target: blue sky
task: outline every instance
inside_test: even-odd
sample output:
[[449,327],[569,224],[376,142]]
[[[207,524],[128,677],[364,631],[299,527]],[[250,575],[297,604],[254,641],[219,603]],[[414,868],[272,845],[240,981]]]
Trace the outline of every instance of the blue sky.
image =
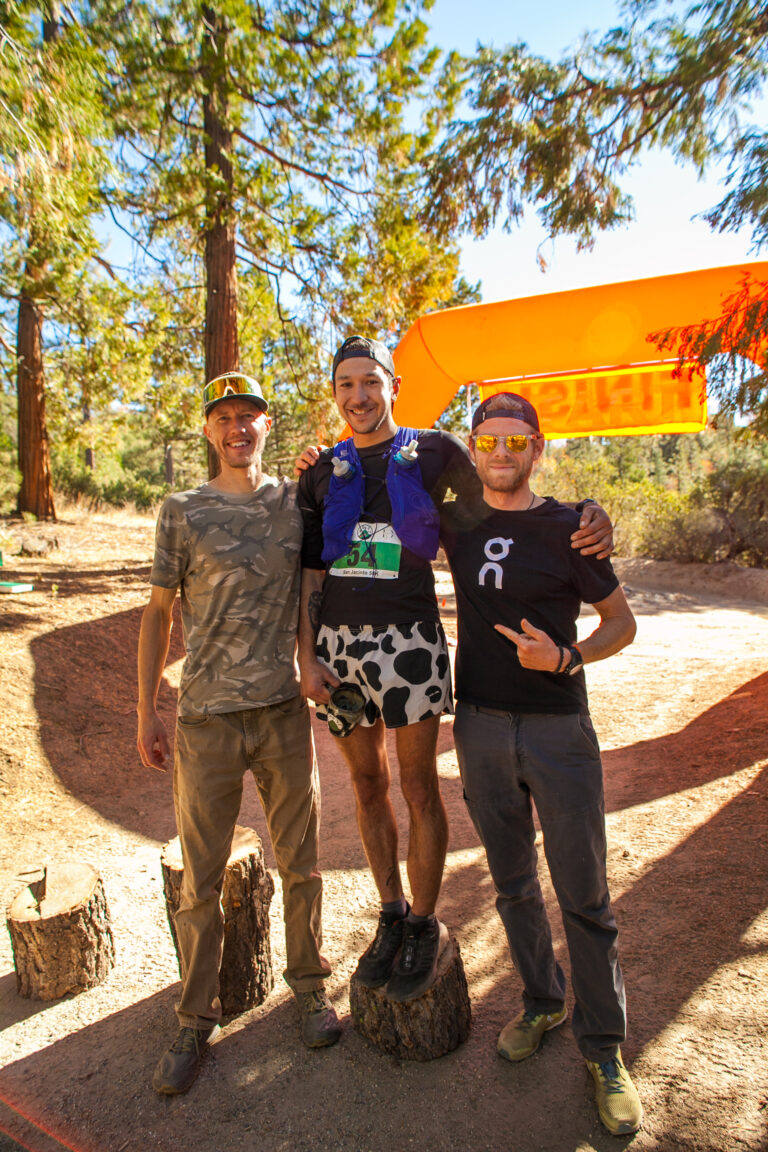
[[[489,301],[733,263],[758,258],[751,250],[749,233],[718,235],[696,216],[715,204],[722,196],[722,168],[699,182],[692,167],[675,164],[668,152],[656,151],[647,154],[622,185],[634,198],[636,220],[629,226],[600,236],[593,251],[577,253],[575,244],[567,239],[544,243],[542,253],[548,266],[544,274],[537,265],[536,252],[546,237],[533,211],[528,212],[522,225],[509,234],[497,229],[483,241],[462,241],[462,268],[469,281],[482,281],[482,299]],[[586,30],[604,32],[620,21],[618,4],[606,0],[525,0],[437,0],[428,17],[435,41],[443,48],[471,52],[479,42],[499,46],[523,39],[535,53],[557,58],[567,47],[575,45]]]

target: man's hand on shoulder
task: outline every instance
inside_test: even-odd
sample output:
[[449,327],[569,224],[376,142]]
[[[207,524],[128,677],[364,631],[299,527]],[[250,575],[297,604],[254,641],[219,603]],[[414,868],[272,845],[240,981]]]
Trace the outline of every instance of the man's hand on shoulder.
[[163,722],[155,711],[145,713],[139,710],[138,719],[138,729],[137,746],[142,763],[145,767],[152,768],[163,772],[167,769],[170,753],[169,743],[165,726]]
[[330,691],[340,684],[339,679],[324,665],[318,660],[300,662],[300,691],[302,695],[311,699],[317,703],[326,704],[330,701]]
[[507,626],[496,624],[495,629],[516,644],[521,666],[528,669],[550,672],[556,672],[562,660],[562,651],[544,631],[534,626],[526,619],[521,619],[521,632],[517,632]]
[[579,529],[571,535],[571,547],[577,549],[585,556],[594,555],[599,559],[607,558],[612,552],[614,546],[613,537],[613,526],[607,513],[597,502],[588,502],[581,513]]
[[316,464],[321,452],[325,450],[326,446],[322,445],[312,445],[306,447],[295,461],[294,466],[294,475],[299,478],[303,472]]

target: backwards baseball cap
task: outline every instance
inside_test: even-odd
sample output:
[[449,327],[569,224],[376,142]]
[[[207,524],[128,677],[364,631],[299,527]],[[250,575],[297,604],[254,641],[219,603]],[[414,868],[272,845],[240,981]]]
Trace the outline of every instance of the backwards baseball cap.
[[215,405],[221,401],[236,396],[249,400],[255,404],[264,412],[268,412],[268,404],[264,397],[259,383],[254,379],[243,374],[235,372],[229,372],[218,376],[205,385],[203,392],[203,406],[206,417]]
[[496,418],[506,418],[519,420],[528,424],[536,430],[540,431],[539,419],[536,410],[530,402],[520,395],[509,392],[500,392],[483,400],[475,409],[473,413],[471,428],[473,432],[477,426],[487,419]]
[[396,374],[392,355],[388,348],[380,341],[358,335],[354,335],[347,338],[336,351],[332,366],[332,380],[335,380],[335,374],[339,364],[344,360],[359,357],[368,358],[376,362],[394,378]]

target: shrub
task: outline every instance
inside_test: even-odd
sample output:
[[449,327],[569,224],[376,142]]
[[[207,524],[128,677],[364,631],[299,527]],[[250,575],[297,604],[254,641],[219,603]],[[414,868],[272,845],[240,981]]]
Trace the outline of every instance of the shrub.
[[648,517],[638,543],[638,552],[653,559],[711,563],[722,558],[725,537],[717,514],[713,509],[697,504],[691,495],[668,492],[657,504],[654,515]]
[[168,492],[168,486],[161,483],[154,483],[143,476],[124,470],[115,461],[108,461],[105,469],[89,470],[71,458],[59,459],[54,475],[55,487],[65,498],[74,503],[84,502],[92,510],[104,505],[121,507],[132,504],[140,511],[149,510],[158,504]]

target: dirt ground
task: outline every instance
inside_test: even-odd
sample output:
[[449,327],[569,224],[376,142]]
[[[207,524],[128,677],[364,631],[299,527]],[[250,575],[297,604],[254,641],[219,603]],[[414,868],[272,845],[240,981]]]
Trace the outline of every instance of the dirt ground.
[[[94,863],[104,880],[115,933],[118,963],[104,985],[68,1000],[45,1004],[17,996],[9,937],[0,938],[0,1151],[171,1152],[186,1145],[200,1152],[335,1150],[358,1152],[465,1149],[469,1152],[587,1152],[631,1145],[633,1152],[768,1150],[768,741],[768,572],[632,561],[616,562],[639,622],[638,638],[628,651],[587,671],[593,715],[604,752],[610,875],[628,994],[629,1035],[623,1051],[646,1105],[646,1126],[634,1137],[616,1141],[600,1127],[586,1072],[567,1024],[547,1038],[537,1055],[515,1067],[495,1056],[496,1033],[518,1009],[520,984],[508,958],[482,851],[465,812],[448,719],[440,730],[439,769],[452,832],[439,913],[460,939],[472,1000],[472,1033],[460,1050],[430,1064],[399,1063],[370,1048],[350,1027],[347,986],[357,956],[374,930],[377,903],[357,835],[346,772],[320,724],[316,732],[322,782],[325,949],[334,969],[328,989],[346,1026],[340,1045],[312,1053],[301,1046],[291,997],[282,980],[261,1007],[228,1023],[189,1096],[159,1100],[149,1085],[154,1064],[175,1033],[173,1012],[178,976],[162,899],[159,846],[174,834],[170,776],[144,771],[135,752],[135,650],[153,541],[150,517],[67,512],[59,525],[8,525],[3,579],[31,579],[34,592],[0,598],[0,686],[4,705],[0,733],[0,896],[5,907],[20,888],[19,872],[76,858]],[[160,706],[171,725],[181,657],[180,629],[176,629]],[[277,876],[271,929],[276,974],[285,956]],[[266,835],[255,789],[249,780],[240,820]],[[17,555],[22,540],[56,537],[59,546],[43,559]],[[456,621],[450,579],[442,569],[439,591],[449,632]],[[560,920],[546,875],[544,881],[560,958],[568,966]]]

